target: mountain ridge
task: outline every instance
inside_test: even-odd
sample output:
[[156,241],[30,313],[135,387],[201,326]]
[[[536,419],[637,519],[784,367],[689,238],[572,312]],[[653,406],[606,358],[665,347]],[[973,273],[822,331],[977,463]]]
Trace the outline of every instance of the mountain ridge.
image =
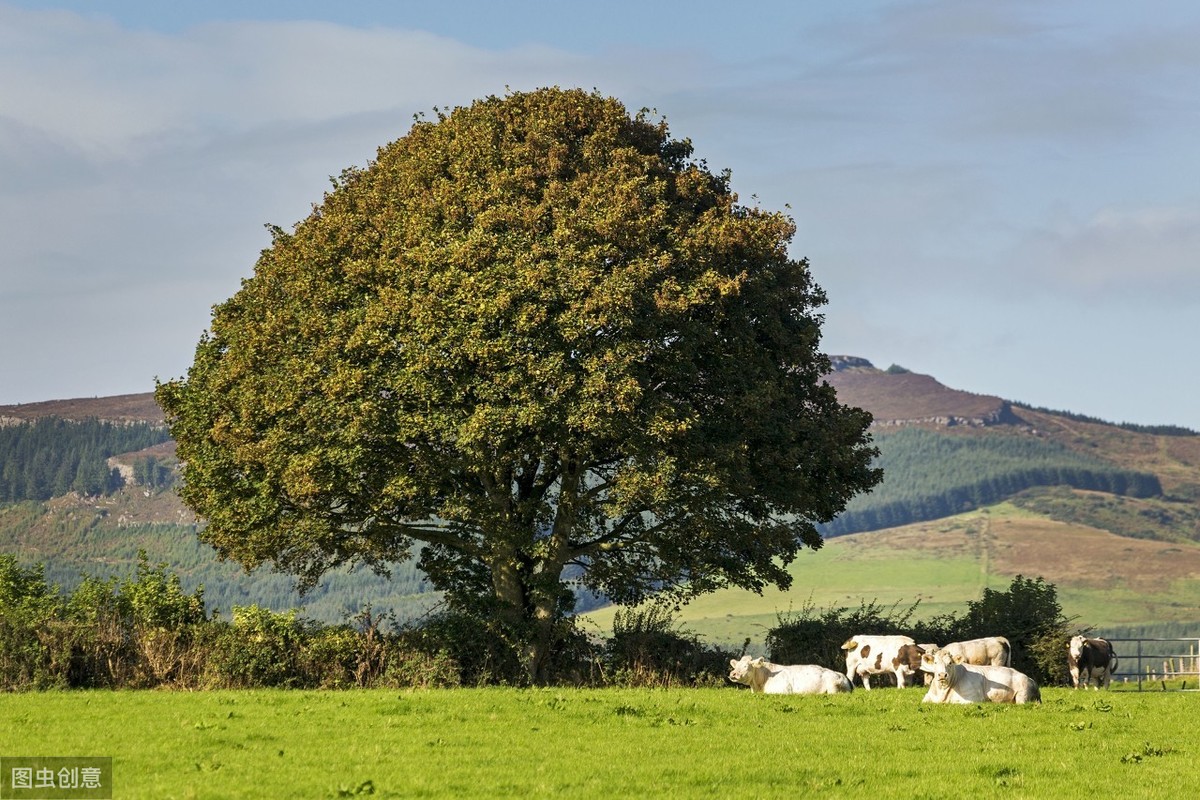
[[144,422],[154,425],[165,425],[164,414],[155,401],[153,392],[100,397],[61,399],[0,406],[0,425],[18,424],[46,417],[56,417],[73,421],[88,419],[117,423]]

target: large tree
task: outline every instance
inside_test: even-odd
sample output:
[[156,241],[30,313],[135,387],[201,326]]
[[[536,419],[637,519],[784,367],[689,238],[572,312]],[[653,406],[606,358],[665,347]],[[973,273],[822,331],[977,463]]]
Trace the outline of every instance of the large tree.
[[541,677],[555,622],[572,609],[564,574],[622,604],[663,592],[682,599],[726,586],[790,585],[786,566],[803,546],[820,547],[815,524],[832,519],[852,496],[877,483],[865,411],[841,405],[823,377],[831,365],[818,348],[824,298],[805,261],[788,257],[795,225],[787,215],[737,203],[727,173],[715,174],[693,157],[690,141],[671,139],[666,122],[593,92],[549,89],[492,97],[416,122],[407,135],[382,148],[366,168],[345,170],[312,213],[289,233],[278,228],[240,291],[216,309],[187,376],[156,389],[184,465],[183,497],[207,522],[201,537],[249,570],[269,561],[310,585],[331,567],[349,563],[379,567],[419,551],[419,565],[452,602],[491,614],[514,637],[532,679]]

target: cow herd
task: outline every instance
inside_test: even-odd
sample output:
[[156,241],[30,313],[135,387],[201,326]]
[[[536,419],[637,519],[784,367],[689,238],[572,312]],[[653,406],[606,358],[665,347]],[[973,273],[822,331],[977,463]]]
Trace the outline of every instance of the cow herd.
[[[898,688],[904,688],[910,680],[923,673],[928,690],[921,702],[970,704],[985,703],[1041,703],[1039,687],[1034,680],[1010,666],[1011,646],[1006,638],[998,636],[951,643],[941,647],[934,644],[917,644],[911,637],[900,635],[863,635],[851,637],[841,647],[845,654],[845,674],[817,665],[780,665],[747,655],[730,661],[732,682],[747,685],[755,692],[770,694],[833,694],[852,691],[856,678],[870,691],[870,676],[893,675]],[[1074,687],[1107,688],[1118,661],[1110,643],[1103,639],[1074,636],[1068,644],[1068,664]]]

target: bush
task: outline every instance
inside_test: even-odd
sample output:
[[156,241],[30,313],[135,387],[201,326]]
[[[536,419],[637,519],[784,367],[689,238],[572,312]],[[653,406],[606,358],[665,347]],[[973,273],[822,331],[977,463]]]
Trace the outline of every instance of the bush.
[[180,629],[206,620],[203,585],[192,596],[183,592],[178,575],[166,575],[167,564],[161,562],[156,568],[149,565],[145,551],[139,551],[134,580],[123,581],[120,586],[120,600],[135,625],[146,628]]
[[249,606],[235,606],[232,610],[232,623],[218,625],[220,632],[213,643],[212,664],[213,675],[221,685],[233,688],[272,687],[297,687],[303,685],[299,668],[301,644],[305,636],[305,620],[299,618],[295,610],[279,614],[254,604]]
[[768,631],[766,642],[770,660],[785,664],[816,664],[841,672],[845,672],[845,655],[841,648],[844,643],[853,636],[863,634],[881,635],[900,634],[911,635],[913,625],[910,621],[919,603],[902,610],[897,603],[888,609],[874,601],[868,603],[863,601],[857,610],[846,607],[831,607],[819,612],[809,601],[799,612],[777,615],[778,624]]
[[346,624],[313,629],[303,649],[302,670],[307,684],[321,688],[378,687],[405,688],[424,688],[458,686],[461,680],[457,663],[443,651],[428,653],[412,647],[403,634],[387,631],[388,627],[395,628],[394,620],[384,615],[374,615],[369,606]]
[[125,599],[119,595],[116,577],[103,580],[87,575],[66,601],[65,616],[74,633],[72,642],[75,664],[70,681],[70,686],[83,688],[129,686],[139,685],[138,673],[139,649],[131,630],[131,613]]
[[1043,686],[1065,682],[1067,676],[1065,648],[1072,634],[1072,621],[1064,616],[1057,598],[1056,587],[1040,578],[1028,579],[1018,574],[1005,592],[985,588],[980,600],[968,603],[968,610],[959,623],[958,640],[995,635],[1004,635],[1012,645],[1011,666],[1027,675]]
[[453,610],[445,610],[427,617],[420,625],[407,628],[404,641],[413,649],[431,656],[439,655],[450,660],[459,667],[459,684],[469,686],[492,684],[521,685],[528,681],[515,649],[488,621],[471,614]]
[[378,685],[396,688],[450,688],[462,685],[461,669],[456,661],[444,650],[438,650],[432,653],[410,646],[404,636],[399,636],[389,654],[386,670],[378,680]]
[[66,617],[71,629],[72,667],[69,682],[71,686],[86,687],[114,686],[131,687],[148,687],[171,683],[194,685],[201,681],[204,671],[202,654],[193,652],[196,629],[207,621],[202,588],[190,595],[182,591],[178,576],[166,574],[166,563],[151,567],[144,551],[139,551],[135,575],[128,579],[86,577],[66,602]]
[[614,617],[612,638],[605,644],[604,653],[607,681],[626,686],[723,685],[732,653],[706,647],[698,636],[690,631],[678,628],[668,608],[652,605],[641,610],[631,609],[617,611]]
[[46,585],[42,564],[23,569],[12,555],[0,555],[0,686],[6,690],[66,686],[70,666],[69,647],[64,647],[65,632],[60,624],[61,602],[57,588]]

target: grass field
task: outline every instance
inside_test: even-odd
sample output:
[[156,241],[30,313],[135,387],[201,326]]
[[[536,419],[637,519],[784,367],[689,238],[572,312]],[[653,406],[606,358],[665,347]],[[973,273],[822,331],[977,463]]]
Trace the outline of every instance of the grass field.
[[405,798],[536,797],[607,798],[844,797],[849,793],[912,798],[1077,797],[1085,786],[1101,786],[1108,795],[1143,798],[1187,796],[1200,777],[1194,720],[1197,697],[1190,693],[1046,689],[1042,706],[935,706],[920,703],[923,689],[879,689],[829,697],[764,696],[737,689],[599,690],[494,688],[406,693],[397,691],[81,692],[0,695],[0,754],[11,756],[112,756],[115,798],[317,798],[368,795]]

